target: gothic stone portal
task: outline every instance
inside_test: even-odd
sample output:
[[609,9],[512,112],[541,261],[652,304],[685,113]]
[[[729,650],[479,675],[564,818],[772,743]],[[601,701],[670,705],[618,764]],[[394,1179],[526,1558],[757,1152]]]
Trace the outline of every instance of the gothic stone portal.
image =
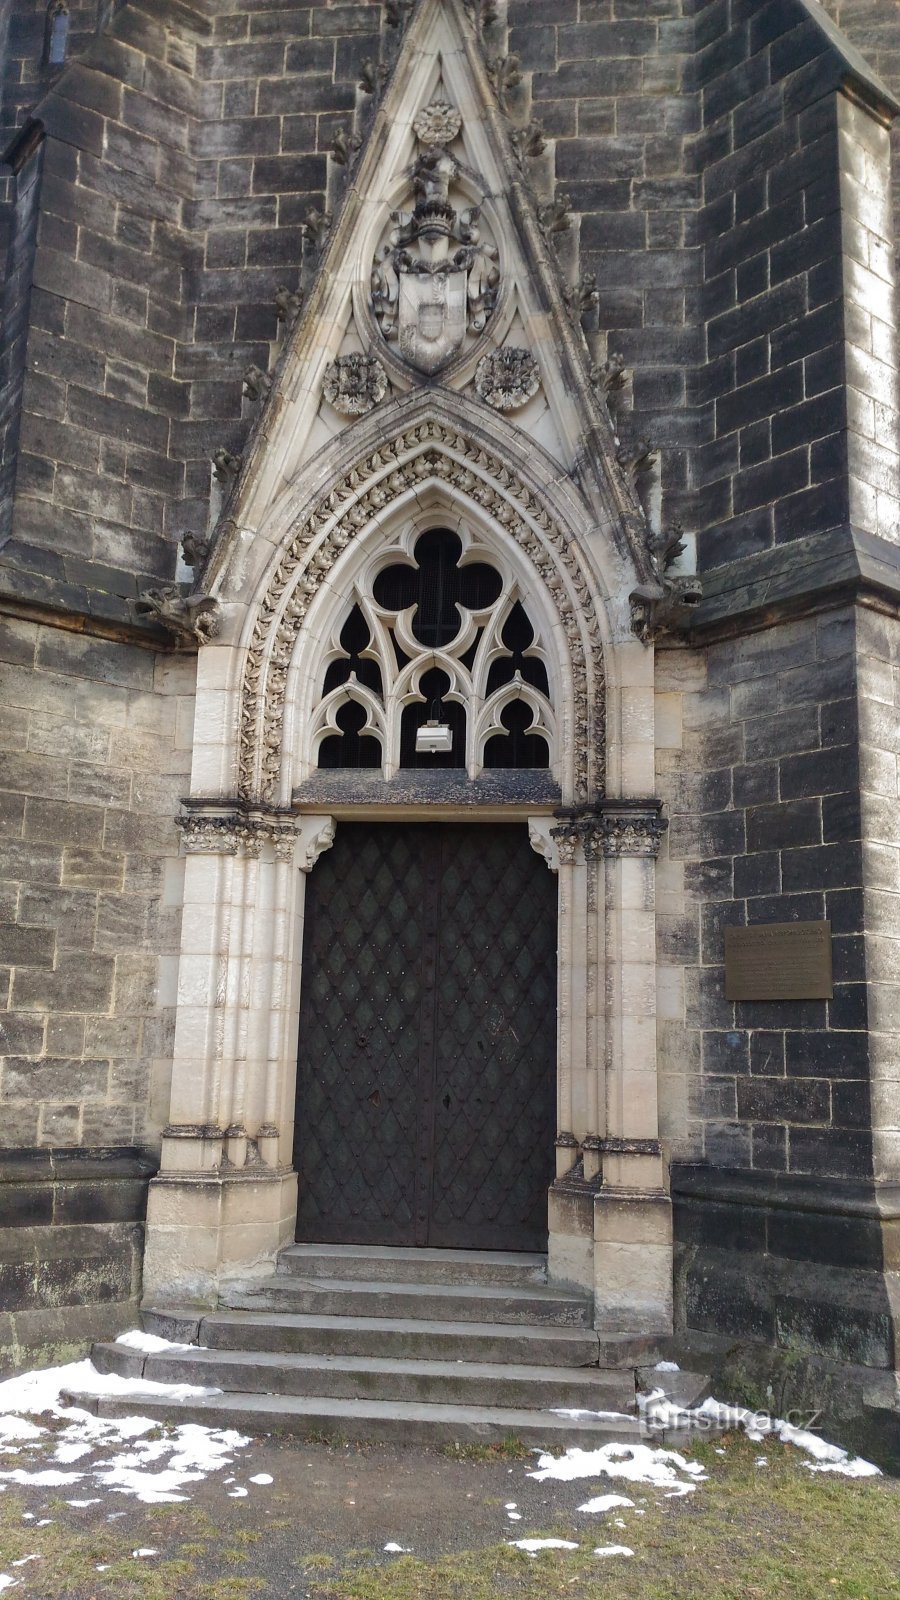
[[308,888],[303,966],[295,1150],[299,1179],[298,1238],[334,1242],[532,1250],[547,1248],[547,1189],[552,1179],[555,1120],[557,939],[556,880],[533,852],[523,825],[366,824],[339,825],[334,847],[315,867]]

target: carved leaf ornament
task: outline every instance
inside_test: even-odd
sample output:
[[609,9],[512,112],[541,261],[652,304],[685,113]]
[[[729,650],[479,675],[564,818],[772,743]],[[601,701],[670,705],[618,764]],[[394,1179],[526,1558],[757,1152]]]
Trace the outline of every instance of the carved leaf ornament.
[[319,588],[347,546],[403,493],[435,477],[484,510],[527,555],[551,598],[567,642],[572,688],[570,732],[562,755],[572,757],[575,802],[582,803],[602,784],[604,740],[604,689],[601,633],[592,597],[566,537],[528,487],[501,460],[454,429],[429,420],[385,443],[339,482],[292,537],[272,575],[258,611],[249,646],[242,691],[239,751],[239,795],[271,802],[280,788],[283,754],[283,725],[288,672],[302,623]]

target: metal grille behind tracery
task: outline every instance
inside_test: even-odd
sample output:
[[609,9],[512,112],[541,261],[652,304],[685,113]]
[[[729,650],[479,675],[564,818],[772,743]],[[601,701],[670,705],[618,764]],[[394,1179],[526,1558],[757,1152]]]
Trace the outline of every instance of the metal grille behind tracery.
[[299,1175],[298,1237],[310,1240],[481,1248],[540,1249],[546,1245],[547,1188],[552,1178],[555,1113],[556,1003],[556,882],[532,850],[521,825],[339,824],[334,848],[320,860],[308,883],[301,1005],[295,1160]]
[[[478,558],[482,552],[449,529],[434,528],[417,537],[411,555],[399,550],[396,558],[357,583],[352,604],[328,644],[320,697],[312,716],[312,741],[319,769],[381,769],[387,779],[401,769],[465,768],[473,779],[485,768],[544,769],[552,765],[556,726],[545,649],[527,603],[511,573],[501,571],[502,561]],[[428,720],[449,728],[453,747],[433,750],[417,745],[417,734]]]

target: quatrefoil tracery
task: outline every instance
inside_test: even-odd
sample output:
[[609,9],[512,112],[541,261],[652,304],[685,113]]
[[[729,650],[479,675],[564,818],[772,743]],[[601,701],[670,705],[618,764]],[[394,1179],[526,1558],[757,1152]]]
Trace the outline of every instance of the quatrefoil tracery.
[[[380,768],[387,779],[403,768],[463,767],[473,779],[485,767],[549,767],[556,758],[556,724],[551,700],[546,655],[515,580],[495,557],[464,536],[436,528],[418,537],[411,555],[395,546],[354,589],[352,603],[325,656],[321,698],[313,714],[312,747],[320,767]],[[430,717],[452,727],[452,752],[416,752],[416,731]]]

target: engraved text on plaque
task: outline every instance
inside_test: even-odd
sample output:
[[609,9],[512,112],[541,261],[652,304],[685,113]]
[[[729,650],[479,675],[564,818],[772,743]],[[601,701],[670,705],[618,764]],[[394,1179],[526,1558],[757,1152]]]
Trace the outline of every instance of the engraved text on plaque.
[[747,927],[730,927],[725,929],[725,991],[727,1000],[775,1000],[833,998],[830,921],[774,923]]

